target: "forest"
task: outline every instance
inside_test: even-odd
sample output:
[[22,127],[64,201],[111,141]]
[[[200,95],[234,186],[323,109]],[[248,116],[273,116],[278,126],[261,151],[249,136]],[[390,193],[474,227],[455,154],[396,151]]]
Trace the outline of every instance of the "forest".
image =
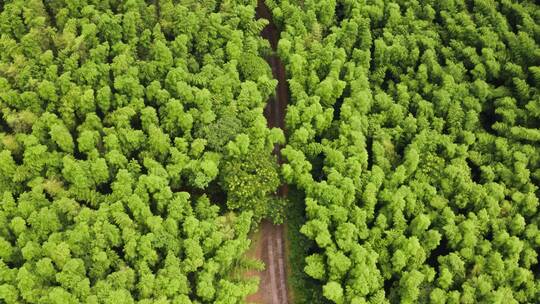
[[[157,304],[250,303],[249,296],[271,289],[262,279],[244,275],[245,271],[268,271],[266,260],[248,257],[257,232],[265,234],[262,222],[285,226],[286,274],[288,302],[260,302],[273,304],[492,303],[539,303],[540,291],[540,4],[529,0],[0,0],[0,303],[87,304]],[[274,122],[268,113],[281,86],[287,93],[283,104],[284,122]],[[263,35],[271,27],[277,32],[277,46]],[[272,15],[265,19],[259,14],[262,6]],[[284,71],[274,65],[281,61]]]

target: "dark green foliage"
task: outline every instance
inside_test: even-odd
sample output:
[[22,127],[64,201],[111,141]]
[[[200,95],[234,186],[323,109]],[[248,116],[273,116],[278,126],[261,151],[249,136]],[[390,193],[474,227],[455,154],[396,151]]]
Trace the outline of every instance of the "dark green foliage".
[[233,113],[225,113],[214,122],[208,125],[202,127],[197,130],[198,133],[197,136],[207,139],[207,143],[208,147],[216,151],[222,152],[225,151],[226,145],[229,141],[234,140],[236,135],[240,133],[242,129],[241,122]]
[[[274,198],[270,197],[279,185],[280,181],[277,171],[277,163],[274,156],[266,155],[251,150],[249,153],[240,156],[225,160],[220,178],[220,181],[227,194],[227,205],[229,209],[236,210],[253,210],[255,219],[258,220],[269,214],[271,210],[270,208],[275,208],[279,202]],[[279,213],[275,215],[277,220]]]
[[301,192],[291,187],[288,196],[290,206],[287,209],[286,215],[287,235],[289,243],[289,266],[292,274],[288,277],[288,282],[294,297],[294,303],[303,304],[316,304],[331,303],[324,298],[318,281],[307,275],[304,271],[307,262],[305,259],[315,248],[315,243],[304,235],[299,232],[305,220],[304,207],[302,202],[303,198]]

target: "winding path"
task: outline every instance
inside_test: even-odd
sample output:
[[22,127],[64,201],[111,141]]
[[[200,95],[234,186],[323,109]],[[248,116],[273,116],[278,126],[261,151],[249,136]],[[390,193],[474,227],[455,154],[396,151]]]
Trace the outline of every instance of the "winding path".
[[[255,249],[255,255],[264,262],[266,266],[264,271],[257,273],[260,277],[260,282],[259,291],[255,294],[247,298],[248,302],[270,304],[289,304],[287,285],[287,277],[286,264],[287,260],[286,249],[286,244],[284,241],[285,229],[284,225],[274,225],[267,221],[263,221],[260,226],[261,234]],[[284,65],[275,53],[279,38],[279,30],[272,21],[271,13],[265,4],[263,0],[259,0],[256,12],[258,18],[264,18],[271,22],[262,30],[261,36],[269,41],[274,53],[266,59],[271,66],[274,78],[278,80],[275,97],[270,100],[265,110],[265,115],[267,119],[269,127],[278,127],[284,130],[284,120],[288,97],[288,92]],[[278,194],[284,198],[287,194],[287,189],[286,185],[282,185],[278,190]],[[281,163],[280,147],[276,145],[274,151]]]

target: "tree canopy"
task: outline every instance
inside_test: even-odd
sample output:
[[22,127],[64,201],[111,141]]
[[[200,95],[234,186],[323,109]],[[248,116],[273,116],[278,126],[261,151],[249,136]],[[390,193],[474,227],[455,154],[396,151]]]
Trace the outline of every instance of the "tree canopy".
[[251,244],[247,234],[256,223],[274,212],[272,196],[280,182],[275,157],[271,154],[275,143],[284,139],[281,130],[267,128],[262,109],[277,85],[263,56],[268,53],[269,43],[258,35],[267,21],[255,19],[256,1],[128,1],[15,0],[0,2],[0,303],[239,303],[257,289],[258,282],[235,277],[231,274]]
[[305,211],[301,232],[309,241],[304,270],[309,278],[297,281],[298,303],[318,303],[317,297],[302,293],[305,285],[316,279],[318,290],[326,300],[335,303],[534,303],[540,298],[538,263],[540,214],[538,210],[540,177],[539,108],[540,93],[537,72],[540,62],[538,5],[531,1],[324,1],[266,0],[282,32],[277,52],[285,63],[291,96],[286,117],[287,145],[282,151],[286,160],[281,172],[287,182],[300,192]]

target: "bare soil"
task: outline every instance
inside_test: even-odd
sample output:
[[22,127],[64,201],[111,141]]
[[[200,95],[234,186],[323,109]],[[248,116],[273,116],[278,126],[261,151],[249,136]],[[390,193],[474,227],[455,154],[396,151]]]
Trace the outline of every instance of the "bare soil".
[[[259,272],[248,272],[248,276],[258,275],[260,279],[259,292],[248,297],[247,301],[253,303],[276,304],[289,304],[286,266],[287,262],[286,248],[287,244],[284,239],[285,233],[285,225],[274,225],[268,221],[263,221],[259,228],[259,232],[252,238],[254,242],[248,256],[251,258],[255,258],[263,261],[266,266],[264,270]],[[261,36],[269,41],[274,53],[266,59],[271,66],[274,78],[278,80],[275,97],[270,100],[265,110],[265,115],[267,119],[269,127],[278,127],[284,130],[284,124],[285,110],[287,106],[288,96],[288,92],[284,65],[275,53],[279,39],[279,30],[272,21],[271,13],[262,0],[258,0],[257,18],[264,18],[271,22],[262,30]],[[278,196],[286,197],[288,189],[285,184],[278,189]],[[281,164],[280,146],[276,145],[274,152]]]
[[254,244],[250,257],[262,260],[266,266],[263,271],[255,272],[251,271],[246,275],[251,276],[259,276],[260,280],[259,288],[258,292],[248,297],[247,301],[251,303],[276,304],[284,304],[288,303],[287,287],[285,266],[286,262],[283,235],[283,225],[274,225],[267,221],[263,221],[260,227],[261,234]]

